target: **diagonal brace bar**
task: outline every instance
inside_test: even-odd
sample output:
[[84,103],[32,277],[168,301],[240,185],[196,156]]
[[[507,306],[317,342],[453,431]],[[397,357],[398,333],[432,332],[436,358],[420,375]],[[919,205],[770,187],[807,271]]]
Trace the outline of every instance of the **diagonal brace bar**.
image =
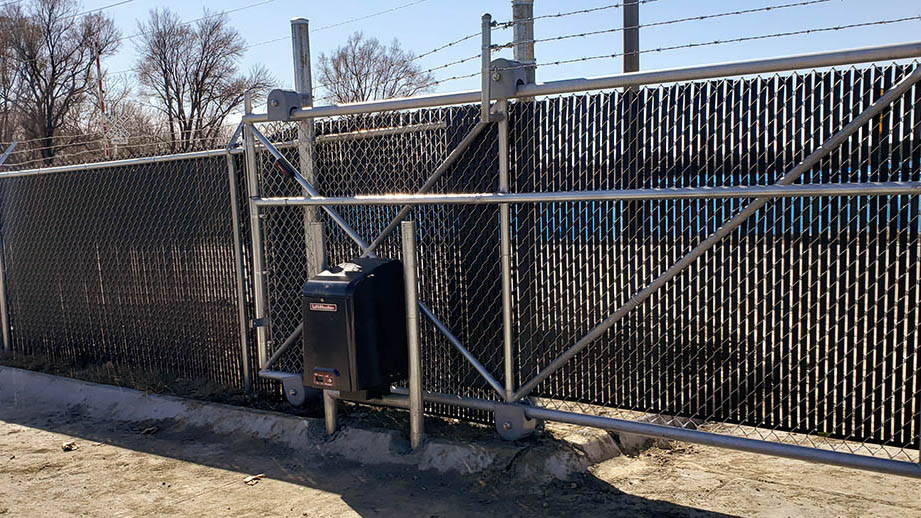
[[271,357],[266,362],[261,370],[268,370],[282,355],[286,351],[301,337],[303,330],[303,322],[301,322],[289,336],[281,346],[275,350]]
[[[773,198],[769,197],[759,197],[693,249],[670,268],[603,321],[596,326],[570,348],[544,368],[531,380],[522,386],[514,395],[514,401],[527,395],[541,382],[555,372],[578,353],[597,339],[608,329],[706,252],[744,222]],[[921,65],[908,75],[854,119],[831,137],[779,180],[777,185],[790,185],[825,156],[843,143],[848,138],[912,87],[921,77]]]
[[[318,192],[297,170],[284,156],[254,125],[252,129],[254,135],[275,158],[275,165],[285,173],[297,181],[311,197],[320,196]],[[327,213],[349,236],[355,242],[364,250],[369,246],[347,222],[334,210],[325,206],[321,206]]]
[[[420,301],[418,305],[424,314],[448,339],[452,344],[473,366],[500,395],[505,396],[502,387],[488,371],[463,345],[433,313]],[[275,165],[301,184],[310,197],[320,196],[315,188],[301,176],[297,170],[271,142],[251,124],[253,134],[276,159]],[[370,247],[358,234],[336,211],[329,207],[321,206],[330,216],[346,233],[352,239],[366,252]],[[284,342],[289,345],[294,341],[297,330]],[[372,250],[367,256],[375,257]],[[280,351],[275,353],[280,356]],[[274,354],[272,359],[277,359]]]
[[505,391],[503,387],[475,357],[465,348],[457,337],[453,335],[447,327],[434,316],[430,309],[421,302],[418,303],[419,307],[423,313],[435,326],[470,363],[500,396],[505,396]]
[[[417,194],[425,194],[433,187],[447,169],[451,167],[484,129],[489,124],[479,121],[436,169],[417,192]],[[374,240],[367,249],[364,256],[370,255],[395,229],[409,213],[413,205],[404,205],[393,219]]]

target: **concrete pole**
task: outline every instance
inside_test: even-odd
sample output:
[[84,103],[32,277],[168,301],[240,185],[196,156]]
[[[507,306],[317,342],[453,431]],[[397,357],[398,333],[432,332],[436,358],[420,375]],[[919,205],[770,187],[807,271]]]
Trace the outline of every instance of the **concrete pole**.
[[[309,21],[304,18],[291,19],[292,49],[294,68],[295,90],[307,99],[304,107],[313,107],[311,63],[309,39]],[[307,277],[312,277],[323,270],[325,261],[323,227],[318,218],[316,208],[305,208],[304,215],[305,242],[307,263],[305,272]],[[313,119],[298,121],[298,131],[297,142],[300,172],[310,185],[316,185],[315,165],[315,129]],[[309,196],[306,191],[303,196]]]
[[623,71],[626,73],[639,71],[639,0],[626,0],[623,7],[624,45],[624,66]]
[[512,0],[513,30],[513,56],[514,60],[531,65],[526,67],[526,75],[527,83],[532,84],[536,83],[536,74],[534,44],[533,15],[533,0]]

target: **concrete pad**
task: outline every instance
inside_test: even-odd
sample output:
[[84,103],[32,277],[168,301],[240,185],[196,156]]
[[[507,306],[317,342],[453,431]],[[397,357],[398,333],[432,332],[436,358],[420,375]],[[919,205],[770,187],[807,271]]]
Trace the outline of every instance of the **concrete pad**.
[[8,405],[42,405],[62,412],[121,422],[162,422],[163,426],[200,427],[216,434],[239,436],[243,435],[300,450],[315,450],[321,457],[336,456],[368,465],[389,464],[416,466],[419,470],[468,474],[493,472],[533,482],[568,479],[574,475],[586,473],[588,467],[619,455],[621,451],[611,436],[604,431],[552,425],[540,437],[511,442],[501,441],[490,432],[471,442],[448,441],[429,434],[422,448],[412,453],[403,431],[345,425],[331,437],[327,437],[322,419],[312,418],[141,392],[136,390],[92,383],[14,368],[0,366],[0,401]]

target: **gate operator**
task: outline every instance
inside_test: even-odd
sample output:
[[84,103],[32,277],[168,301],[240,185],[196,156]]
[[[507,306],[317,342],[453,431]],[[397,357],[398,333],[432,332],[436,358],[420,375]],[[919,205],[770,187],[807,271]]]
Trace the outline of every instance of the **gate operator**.
[[398,261],[373,258],[359,258],[327,269],[305,283],[302,290],[304,330],[303,334],[304,384],[315,388],[338,390],[353,397],[362,399],[389,392],[390,383],[406,378],[408,368],[404,285],[402,264]]

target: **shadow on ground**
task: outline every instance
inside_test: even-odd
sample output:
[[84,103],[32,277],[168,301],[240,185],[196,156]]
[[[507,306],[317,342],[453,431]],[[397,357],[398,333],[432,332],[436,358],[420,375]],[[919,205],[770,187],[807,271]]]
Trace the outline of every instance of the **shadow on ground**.
[[[310,444],[299,450],[251,437],[218,435],[207,429],[193,428],[174,421],[140,422],[101,421],[86,417],[77,407],[62,413],[0,401],[0,421],[69,436],[86,445],[81,451],[89,453],[92,443],[114,446],[157,457],[131,460],[118,460],[87,453],[66,458],[98,476],[113,476],[111,491],[121,494],[117,502],[137,501],[135,493],[143,493],[143,502],[152,502],[158,514],[209,515],[220,510],[225,515],[266,514],[296,516],[327,516],[350,510],[361,516],[422,516],[435,517],[474,516],[721,516],[725,515],[631,495],[586,474],[569,481],[561,481],[538,487],[515,480],[500,468],[473,475],[441,474],[405,466],[383,465],[363,465],[320,454],[322,445]],[[211,477],[229,478],[233,488],[243,488],[242,477],[263,472],[268,480],[290,483],[268,492],[234,490],[219,498],[219,509],[205,502],[177,502],[157,490],[189,482],[172,479],[172,472],[155,469],[161,463],[158,457],[192,463],[180,473],[191,472],[199,484]],[[39,486],[34,466],[17,475],[14,463],[0,464],[0,486],[24,478],[32,498],[42,498],[35,488],[54,483],[54,470],[66,473],[69,468],[52,464],[50,472],[46,470]],[[109,509],[93,507],[103,501],[74,487],[67,497],[85,514],[108,514]],[[28,440],[29,430],[24,430],[12,441],[3,441],[5,449],[22,449],[9,455],[29,455],[37,447]],[[332,503],[317,496],[304,499],[304,490],[339,495]],[[151,512],[139,504],[127,514],[145,515]],[[40,454],[62,455],[43,444]],[[85,509],[78,504],[81,498],[87,499]],[[130,471],[115,476],[117,470]],[[8,488],[7,494],[20,488]]]

